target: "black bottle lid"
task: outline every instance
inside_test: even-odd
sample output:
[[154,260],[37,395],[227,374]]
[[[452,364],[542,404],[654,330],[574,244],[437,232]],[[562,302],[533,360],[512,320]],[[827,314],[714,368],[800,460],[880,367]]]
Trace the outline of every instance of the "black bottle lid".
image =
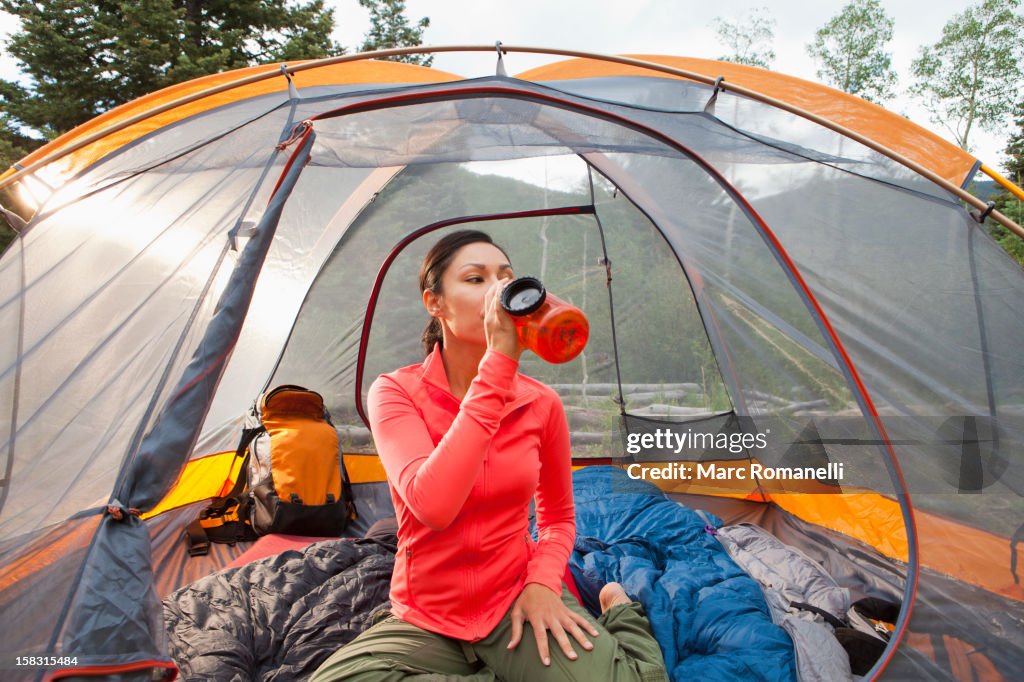
[[524,316],[533,313],[544,303],[546,296],[546,291],[540,280],[531,276],[524,276],[515,279],[502,290],[500,302],[502,306],[511,316]]

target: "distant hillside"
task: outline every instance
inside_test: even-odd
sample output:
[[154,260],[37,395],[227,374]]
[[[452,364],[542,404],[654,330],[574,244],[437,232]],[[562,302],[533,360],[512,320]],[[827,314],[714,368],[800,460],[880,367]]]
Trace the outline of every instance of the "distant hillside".
[[982,200],[987,202],[993,194],[997,193],[1000,189],[994,180],[973,181],[967,188],[970,193]]

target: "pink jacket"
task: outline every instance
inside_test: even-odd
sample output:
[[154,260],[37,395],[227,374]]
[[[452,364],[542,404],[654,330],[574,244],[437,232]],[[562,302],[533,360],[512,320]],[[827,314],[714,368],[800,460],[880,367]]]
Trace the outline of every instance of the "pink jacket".
[[[450,392],[440,352],[437,348],[424,362],[380,376],[369,390],[368,411],[375,442],[388,479],[399,526],[399,548],[390,593],[394,615],[425,629],[466,641],[478,641],[493,630],[528,582],[539,583],[560,594],[562,579],[575,536],[569,435],[564,410],[557,394],[544,384],[517,373],[518,362],[498,352],[488,350],[480,364],[478,373],[461,403]],[[528,507],[535,495],[540,541],[535,544],[528,534]]]

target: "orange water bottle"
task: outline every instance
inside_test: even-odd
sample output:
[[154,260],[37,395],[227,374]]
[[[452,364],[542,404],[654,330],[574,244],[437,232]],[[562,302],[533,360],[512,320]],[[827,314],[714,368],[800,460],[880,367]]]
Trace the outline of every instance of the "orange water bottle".
[[536,277],[524,276],[514,280],[505,287],[501,296],[501,306],[512,316],[520,343],[548,362],[559,364],[572,360],[583,350],[589,338],[589,323],[583,312],[578,308],[547,292],[541,282]]

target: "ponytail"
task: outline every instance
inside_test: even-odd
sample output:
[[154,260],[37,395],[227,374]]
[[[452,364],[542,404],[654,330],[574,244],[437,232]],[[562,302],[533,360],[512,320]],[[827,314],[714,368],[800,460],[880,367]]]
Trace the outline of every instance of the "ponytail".
[[431,354],[436,344],[443,348],[443,336],[441,323],[438,318],[432,317],[424,329],[421,337],[421,341],[427,355]]

